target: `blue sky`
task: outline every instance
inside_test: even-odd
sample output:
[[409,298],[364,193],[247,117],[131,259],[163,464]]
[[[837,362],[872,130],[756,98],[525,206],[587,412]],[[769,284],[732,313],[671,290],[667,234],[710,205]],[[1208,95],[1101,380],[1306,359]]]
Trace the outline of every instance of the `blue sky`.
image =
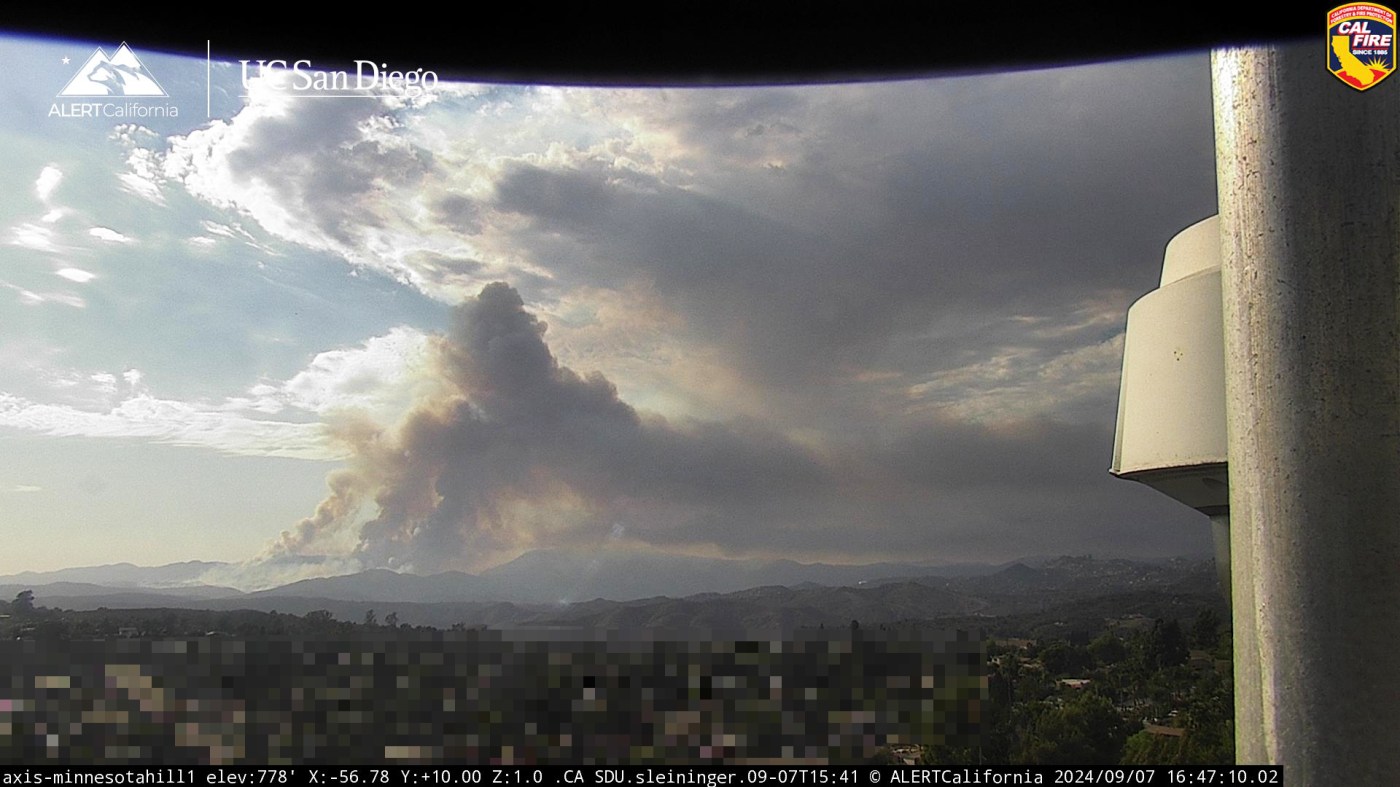
[[177,117],[56,117],[57,94],[100,43],[0,38],[0,150],[0,525],[7,532],[0,573],[126,561],[149,565],[192,559],[240,562],[250,578],[381,565],[419,571],[482,568],[533,548],[630,548],[849,562],[894,559],[996,560],[1037,553],[1171,554],[1207,552],[1206,520],[1142,488],[1107,476],[1126,307],[1155,284],[1165,241],[1215,208],[1207,55],[885,83],[763,88],[618,89],[449,84],[410,97],[386,88],[333,99],[301,96],[276,74],[242,84],[239,65],[199,60],[133,49],[170,97],[140,102],[177,108]]

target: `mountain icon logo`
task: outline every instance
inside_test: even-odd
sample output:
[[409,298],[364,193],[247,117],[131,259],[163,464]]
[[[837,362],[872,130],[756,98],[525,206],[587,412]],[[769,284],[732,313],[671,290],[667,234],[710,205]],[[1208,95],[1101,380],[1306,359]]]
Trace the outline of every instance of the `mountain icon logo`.
[[101,47],[96,49],[57,96],[63,97],[167,97],[168,95],[124,41],[110,58]]

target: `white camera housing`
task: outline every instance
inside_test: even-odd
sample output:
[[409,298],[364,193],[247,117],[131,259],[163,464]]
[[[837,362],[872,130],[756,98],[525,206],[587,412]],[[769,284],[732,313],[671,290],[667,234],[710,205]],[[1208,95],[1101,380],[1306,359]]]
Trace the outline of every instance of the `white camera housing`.
[[1118,477],[1141,482],[1205,514],[1216,515],[1229,511],[1225,401],[1225,376],[1219,222],[1215,215],[1189,227],[1173,238],[1166,249],[1160,286],[1129,307],[1112,471]]

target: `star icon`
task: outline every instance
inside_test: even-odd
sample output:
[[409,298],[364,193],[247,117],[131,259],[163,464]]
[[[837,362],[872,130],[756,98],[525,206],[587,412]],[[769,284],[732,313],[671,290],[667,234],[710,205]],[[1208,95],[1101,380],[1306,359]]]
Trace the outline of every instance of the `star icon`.
[[71,59],[66,56],[61,59],[63,64],[66,65],[70,64]]

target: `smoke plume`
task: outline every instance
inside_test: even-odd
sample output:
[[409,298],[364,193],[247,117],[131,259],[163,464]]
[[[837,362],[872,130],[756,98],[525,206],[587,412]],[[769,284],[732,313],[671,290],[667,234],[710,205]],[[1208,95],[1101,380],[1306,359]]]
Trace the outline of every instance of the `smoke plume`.
[[724,532],[740,527],[739,510],[761,509],[765,501],[822,488],[828,481],[826,469],[809,453],[771,430],[710,423],[674,425],[656,416],[643,416],[619,398],[616,388],[600,374],[582,376],[558,363],[545,341],[546,325],[527,312],[519,294],[505,283],[493,283],[457,309],[451,331],[437,342],[434,371],[442,384],[419,400],[395,429],[381,429],[357,420],[332,427],[353,453],[349,467],[328,477],[329,495],[312,514],[272,545],[273,556],[308,554],[351,526],[363,503],[373,502],[374,516],[360,525],[353,554],[362,564],[427,571],[473,567],[527,548],[603,542],[620,524],[630,536],[655,543],[716,544]]

